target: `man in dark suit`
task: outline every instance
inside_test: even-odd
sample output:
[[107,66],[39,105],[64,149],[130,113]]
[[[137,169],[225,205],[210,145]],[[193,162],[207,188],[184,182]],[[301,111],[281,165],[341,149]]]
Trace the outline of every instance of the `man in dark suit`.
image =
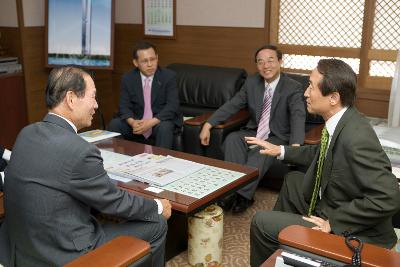
[[[152,251],[153,266],[164,266],[165,239],[167,231],[166,219],[171,216],[171,207],[169,201],[164,199],[146,199],[118,188],[110,179],[104,169],[101,154],[96,146],[87,142],[77,135],[77,130],[91,125],[92,118],[97,108],[95,85],[91,77],[81,69],[73,67],[65,67],[51,70],[46,90],[46,101],[49,112],[42,121],[27,126],[20,132],[13,149],[13,154],[5,173],[6,177],[4,186],[6,215],[4,224],[9,235],[12,261],[10,265],[25,266],[60,266],[120,235],[131,235],[150,242]],[[106,214],[117,216],[126,220],[122,223],[100,223],[90,212],[92,208]]]
[[175,74],[171,71],[164,68],[158,67],[158,56],[156,48],[153,44],[142,41],[135,46],[133,53],[133,63],[136,68],[125,74],[122,79],[121,86],[120,104],[119,117],[112,120],[108,127],[109,130],[121,133],[125,139],[151,144],[170,149],[172,148],[175,129],[180,129],[182,125],[183,119],[179,107],[179,99]]
[[387,248],[392,248],[397,239],[392,226],[392,217],[400,207],[400,191],[395,177],[391,172],[391,166],[388,158],[383,150],[375,133],[367,120],[354,107],[356,92],[356,75],[349,65],[340,60],[332,59],[319,60],[318,67],[311,72],[310,84],[305,93],[308,111],[322,116],[326,122],[321,139],[321,145],[311,145],[299,147],[279,146],[251,137],[247,138],[248,142],[262,147],[260,153],[280,158],[292,163],[309,166],[306,173],[295,172],[289,173],[286,177],[273,211],[265,211],[257,212],[252,221],[250,233],[251,265],[258,266],[270,256],[278,247],[278,234],[285,227],[295,224],[302,225],[324,232],[357,237],[363,241]]
[[225,210],[229,210],[233,205],[232,212],[237,213],[242,212],[253,203],[253,197],[259,182],[276,159],[272,157],[261,156],[257,147],[249,147],[243,138],[247,136],[256,136],[275,144],[283,144],[298,145],[303,144],[305,132],[305,118],[306,114],[301,84],[280,73],[280,67],[282,63],[282,54],[275,46],[267,45],[258,49],[255,54],[255,60],[258,70],[257,74],[249,77],[241,89],[235,96],[216,111],[204,125],[200,134],[200,140],[203,145],[208,145],[210,138],[210,128],[224,121],[241,109],[247,108],[250,114],[250,119],[245,127],[239,131],[229,134],[224,143],[225,160],[255,167],[259,169],[259,176],[257,180],[238,190],[236,194],[229,196],[219,203]]

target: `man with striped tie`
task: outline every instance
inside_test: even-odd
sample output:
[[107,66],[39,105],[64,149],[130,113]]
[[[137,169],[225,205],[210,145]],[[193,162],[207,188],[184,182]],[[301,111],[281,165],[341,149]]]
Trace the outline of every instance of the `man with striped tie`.
[[261,146],[260,153],[279,158],[298,165],[308,166],[307,173],[291,172],[286,176],[277,201],[273,211],[260,211],[253,217],[250,233],[250,256],[251,266],[260,266],[279,246],[278,237],[279,231],[290,225],[301,225],[325,232],[348,236],[355,236],[364,242],[371,243],[386,248],[392,248],[397,240],[392,224],[392,216],[400,209],[400,191],[395,177],[391,171],[390,161],[383,150],[375,133],[368,121],[354,107],[356,95],[356,75],[349,65],[338,59],[322,59],[310,75],[310,84],[305,93],[308,112],[322,116],[325,122],[320,145],[309,145],[300,147],[278,146],[253,137],[245,138],[249,143]]
[[305,128],[305,106],[301,84],[291,79],[284,74],[280,72],[282,61],[282,54],[274,45],[265,45],[257,50],[254,57],[258,73],[249,77],[239,92],[215,112],[204,125],[200,134],[201,145],[208,145],[210,140],[210,129],[214,126],[223,122],[241,109],[247,108],[250,114],[250,119],[244,128],[227,136],[224,143],[225,160],[255,167],[259,169],[259,176],[257,180],[247,185],[233,194],[218,203],[226,210],[232,208],[232,212],[236,213],[243,212],[253,203],[253,197],[259,182],[276,159],[272,157],[267,157],[260,155],[258,147],[249,147],[245,141],[244,136],[256,136],[260,139],[267,140],[273,144],[300,145],[304,143]]

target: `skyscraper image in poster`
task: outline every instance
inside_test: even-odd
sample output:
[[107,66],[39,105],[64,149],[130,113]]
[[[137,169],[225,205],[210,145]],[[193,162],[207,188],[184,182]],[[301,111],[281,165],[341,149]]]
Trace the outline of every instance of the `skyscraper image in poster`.
[[48,0],[48,52],[47,65],[64,65],[71,64],[83,66],[106,67],[111,67],[112,41],[112,0]]

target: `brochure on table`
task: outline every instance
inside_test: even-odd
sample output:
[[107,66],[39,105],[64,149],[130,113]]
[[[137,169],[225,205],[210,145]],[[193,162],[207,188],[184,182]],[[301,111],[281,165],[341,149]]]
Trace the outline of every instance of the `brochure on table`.
[[120,135],[120,133],[107,131],[106,130],[102,130],[96,129],[98,130],[93,130],[84,132],[79,134],[79,136],[80,136],[88,142],[90,142],[90,143],[106,139]]

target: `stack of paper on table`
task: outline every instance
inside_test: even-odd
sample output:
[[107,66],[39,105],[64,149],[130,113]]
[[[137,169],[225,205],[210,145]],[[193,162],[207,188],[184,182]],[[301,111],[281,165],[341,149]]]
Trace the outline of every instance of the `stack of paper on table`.
[[[197,171],[205,167],[205,165],[170,156],[163,156],[144,153],[131,157],[107,151],[105,152],[101,150],[105,168],[108,173],[122,177],[136,180],[159,186],[163,186],[180,179]],[[122,155],[118,156],[112,154]]]
[[392,164],[392,165],[396,165],[400,164],[400,127],[393,127],[373,126],[374,129],[384,150],[389,158]]
[[120,133],[107,131],[105,130],[92,130],[90,131],[84,132],[79,134],[79,136],[80,136],[88,142],[90,142],[90,143],[102,140],[120,135]]

